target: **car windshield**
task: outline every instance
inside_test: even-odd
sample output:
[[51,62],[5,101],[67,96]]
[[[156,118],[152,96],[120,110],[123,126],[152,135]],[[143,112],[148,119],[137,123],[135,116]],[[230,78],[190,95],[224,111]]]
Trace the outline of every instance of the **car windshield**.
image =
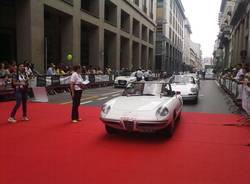
[[158,96],[162,93],[165,88],[162,86],[166,84],[158,83],[130,83],[125,90],[124,94],[126,95],[135,96]]
[[193,83],[193,77],[189,76],[183,76],[179,75],[181,76],[175,76],[173,80],[173,83],[179,83],[184,84],[189,83]]

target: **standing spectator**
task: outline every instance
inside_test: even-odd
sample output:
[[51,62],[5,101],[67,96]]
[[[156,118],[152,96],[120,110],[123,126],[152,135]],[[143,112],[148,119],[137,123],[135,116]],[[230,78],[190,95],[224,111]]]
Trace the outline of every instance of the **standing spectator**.
[[96,73],[98,75],[102,75],[103,73],[101,69],[99,68],[101,67],[98,67]]
[[5,64],[4,63],[0,63],[0,78],[7,78],[9,75],[10,74],[9,71],[5,68]]
[[56,74],[59,75],[65,75],[67,73],[64,72],[62,64],[61,66],[60,64],[56,71]]
[[8,122],[12,123],[16,123],[16,121],[15,116],[17,111],[21,104],[22,102],[23,117],[22,121],[29,121],[29,119],[27,116],[27,99],[28,81],[28,77],[25,72],[25,69],[24,64],[19,64],[15,75],[13,75],[13,86],[15,90],[16,98],[16,104],[14,107],[8,120]]
[[236,68],[237,72],[236,76],[235,77],[236,80],[239,80],[241,77],[241,75],[244,75],[243,68],[242,69],[242,64],[237,64]]
[[26,75],[27,73],[28,78],[32,78],[34,76],[33,73],[32,68],[30,63],[26,63],[24,64],[25,70]]
[[47,75],[56,75],[55,65],[52,63],[51,62],[50,66],[47,71]]
[[143,73],[144,79],[145,81],[149,81],[149,77],[150,73],[149,75],[149,70],[147,70]]
[[141,68],[140,68],[136,71],[135,75],[137,79],[137,81],[141,81],[143,77],[143,73]]
[[17,67],[16,62],[14,61],[12,61],[12,63],[9,67],[9,71],[12,75],[12,73],[16,73]]
[[74,72],[72,73],[70,81],[71,81],[71,86],[70,84],[71,90],[71,94],[73,102],[72,109],[72,116],[71,114],[72,122],[75,123],[76,123],[82,120],[81,119],[79,116],[78,108],[79,108],[83,89],[84,87],[84,83],[83,79],[81,75],[81,66],[77,65],[78,66],[74,66],[73,69]]

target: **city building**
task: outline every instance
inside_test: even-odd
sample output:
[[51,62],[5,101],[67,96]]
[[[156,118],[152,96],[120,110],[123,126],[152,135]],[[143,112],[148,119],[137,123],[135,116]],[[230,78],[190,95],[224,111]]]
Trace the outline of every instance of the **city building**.
[[203,69],[207,68],[205,67],[208,66],[213,66],[214,65],[213,58],[211,57],[207,57],[203,59],[202,64]]
[[202,68],[202,54],[201,45],[198,43],[196,43],[192,41],[190,41],[190,56],[191,66],[193,66],[193,69],[197,70],[201,70]]
[[219,17],[219,21],[220,31],[218,37],[218,47],[215,48],[214,55],[217,68],[221,69],[226,68],[234,67],[237,63],[249,63],[250,55],[250,47],[249,49],[250,39],[249,35],[250,33],[250,25],[249,27],[250,21],[249,15],[250,9],[250,0],[222,0],[221,5]]
[[235,6],[233,11],[230,25],[232,30],[231,35],[230,54],[231,61],[230,64],[232,66],[236,65],[238,63],[249,63],[250,55],[250,46],[249,48],[250,42],[250,14],[250,1],[248,0],[237,0],[237,2]]
[[190,58],[190,47],[191,39],[190,37],[192,33],[191,28],[191,26],[187,18],[185,19],[184,28],[184,47],[183,58],[183,62],[188,66],[192,66]]
[[219,24],[220,32],[218,36],[218,39],[215,44],[215,48],[214,57],[217,64],[219,66],[222,68],[225,68],[230,66],[231,64],[232,48],[232,44],[231,40],[232,38],[231,36],[232,28],[230,25],[231,20],[234,9],[236,2],[237,1],[223,0],[222,0],[220,9],[219,18]]
[[184,22],[185,18],[184,9],[181,0],[157,0],[157,18],[156,49],[156,70],[166,71],[170,74],[183,70],[183,60],[184,32]]
[[[62,63],[71,64],[80,64],[88,66],[104,68],[109,66],[113,69],[119,69],[123,67],[131,69],[135,69],[139,67],[145,68],[154,69],[156,18],[156,0],[56,0],[0,0],[0,60],[16,60],[19,62],[26,60],[32,61],[40,72],[44,72],[47,68],[50,62],[58,64]],[[73,54],[73,61],[67,61],[67,54]]]

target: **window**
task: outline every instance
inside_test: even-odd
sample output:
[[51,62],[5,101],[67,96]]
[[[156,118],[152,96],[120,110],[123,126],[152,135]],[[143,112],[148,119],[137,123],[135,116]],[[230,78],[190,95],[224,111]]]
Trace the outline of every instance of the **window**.
[[149,8],[150,12],[150,16],[153,20],[153,0],[150,0]]
[[139,0],[134,0],[134,2],[138,7],[139,5]]
[[142,3],[143,10],[146,14],[147,12],[147,0],[143,0]]

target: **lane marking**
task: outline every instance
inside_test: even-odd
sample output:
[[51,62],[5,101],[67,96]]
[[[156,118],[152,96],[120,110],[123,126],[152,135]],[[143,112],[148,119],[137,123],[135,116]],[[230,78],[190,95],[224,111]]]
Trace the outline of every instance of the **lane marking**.
[[219,87],[220,87],[219,83],[215,80],[216,85]]
[[106,99],[109,97],[104,97],[102,98],[101,98],[96,99],[100,101]]
[[112,92],[103,94],[102,96],[105,96],[115,94],[120,93],[124,90],[119,90],[121,91]]
[[92,102],[94,101],[87,101],[80,103],[82,105],[87,104]]
[[[121,90],[113,92],[103,94],[99,96],[93,96],[85,98],[84,98],[80,101],[91,100],[96,100],[100,97],[115,94],[113,95],[118,95],[116,96],[120,95],[120,93],[124,90]],[[67,101],[59,104],[65,105],[68,104],[70,104],[72,103],[72,99],[71,101]]]
[[120,96],[120,94],[115,94],[113,95],[111,96],[113,97]]
[[202,97],[206,96],[202,94],[200,95],[198,96],[200,97]]

